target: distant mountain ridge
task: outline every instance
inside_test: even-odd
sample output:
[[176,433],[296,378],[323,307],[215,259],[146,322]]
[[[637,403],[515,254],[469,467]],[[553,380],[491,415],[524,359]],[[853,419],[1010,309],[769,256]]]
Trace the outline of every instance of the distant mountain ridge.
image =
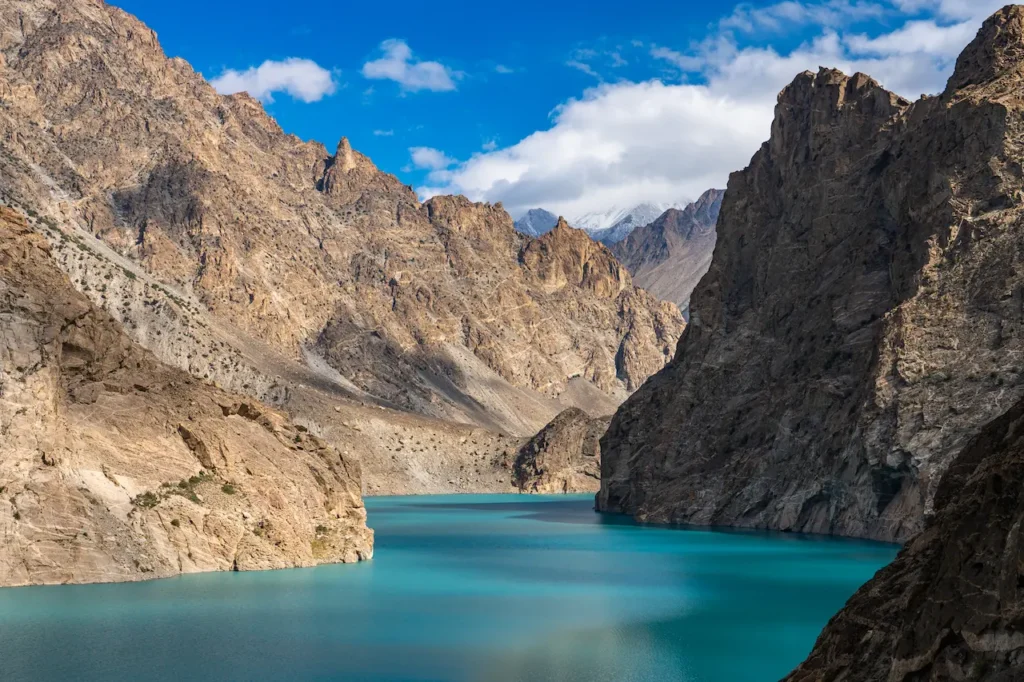
[[667,210],[673,208],[682,208],[685,203],[644,202],[630,208],[612,207],[604,211],[586,213],[577,217],[570,222],[575,226],[586,231],[596,240],[610,246],[623,240],[635,229],[654,221]]
[[[653,222],[667,210],[672,208],[681,209],[686,203],[645,202],[629,207],[614,206],[602,211],[593,211],[567,219],[568,224],[586,232],[595,240],[609,246],[624,240],[635,229]],[[535,208],[527,211],[515,223],[515,228],[523,234],[534,237],[540,236],[551,230],[557,222],[558,217],[554,213],[542,208]]]
[[717,237],[716,225],[725,190],[710,189],[695,202],[682,209],[670,208],[653,221],[634,230],[624,239],[611,245],[611,250],[633,276],[636,283],[659,298],[676,303],[684,312],[688,309],[690,295],[710,266]]
[[530,210],[520,218],[514,222],[515,229],[521,233],[533,237],[539,237],[553,229],[558,221],[558,216],[542,208],[536,208]]

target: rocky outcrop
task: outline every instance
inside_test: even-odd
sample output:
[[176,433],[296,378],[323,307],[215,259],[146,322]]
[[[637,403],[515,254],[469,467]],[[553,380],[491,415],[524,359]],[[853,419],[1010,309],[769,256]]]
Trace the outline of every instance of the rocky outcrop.
[[[421,204],[415,193],[342,139],[335,150],[285,134],[248,95],[219,96],[183,59],[166,59],[153,32],[126,13],[97,0],[0,0],[0,197],[54,222],[47,232],[73,282],[163,360],[223,386],[286,406],[296,391],[313,383],[351,399],[522,435],[532,434],[578,394],[569,387],[574,377],[587,382],[614,405],[667,361],[683,326],[682,317],[603,266],[563,287],[548,278],[558,267],[540,273],[519,257],[530,246],[501,207],[474,203],[459,197],[438,197]],[[279,376],[283,362],[301,366],[294,375],[316,374],[312,382]],[[150,283],[147,306],[138,301],[141,284]],[[73,237],[86,238],[90,254],[76,248]],[[577,253],[553,256],[550,264],[576,259]]]
[[276,412],[252,400],[220,391],[160,362],[126,336],[118,324],[75,289],[53,261],[48,243],[13,210],[0,206],[0,450],[0,585],[137,580],[210,570],[255,570],[367,559],[372,555],[372,534],[365,525],[358,464]]
[[899,681],[982,680],[1012,682],[1024,675],[1024,635],[1021,630],[1024,607],[1021,574],[1024,558],[1021,529],[1024,518],[1024,400],[984,427],[955,459],[941,481],[935,500],[936,513],[923,532],[908,543],[893,563],[883,569],[851,598],[823,631],[808,659],[786,679],[794,682],[829,680]]
[[688,309],[691,294],[710,266],[716,241],[716,225],[725,190],[707,190],[696,202],[682,209],[670,208],[653,222],[635,229],[626,239],[611,246],[612,252],[633,276],[634,283],[661,299],[674,302],[684,311]]
[[608,425],[609,418],[593,418],[578,408],[571,408],[564,411],[519,449],[513,465],[513,482],[520,491],[546,494],[596,492],[599,487],[600,475],[600,439]]
[[850,77],[831,70],[801,74],[780,94],[771,136],[745,170],[732,175],[718,221],[718,242],[711,267],[692,297],[692,319],[671,363],[621,406],[603,442],[601,509],[628,512],[648,521],[730,525],[905,540],[921,529],[949,461],[982,427],[1024,395],[1024,312],[1024,177],[1019,169],[1024,143],[1022,80],[1022,8],[1008,7],[991,18],[963,54],[944,94],[909,104],[860,73]]

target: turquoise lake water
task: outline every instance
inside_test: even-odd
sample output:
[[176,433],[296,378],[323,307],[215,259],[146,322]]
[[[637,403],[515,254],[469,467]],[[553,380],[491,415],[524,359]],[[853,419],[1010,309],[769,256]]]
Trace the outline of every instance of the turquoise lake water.
[[361,564],[266,572],[203,574],[143,583],[0,589],[0,680],[272,680],[570,682],[775,681],[805,657],[822,627],[856,589],[895,556],[895,546],[791,535],[681,530],[637,526],[622,518],[594,514],[591,496],[472,495],[367,499],[370,525],[376,529],[375,559]]

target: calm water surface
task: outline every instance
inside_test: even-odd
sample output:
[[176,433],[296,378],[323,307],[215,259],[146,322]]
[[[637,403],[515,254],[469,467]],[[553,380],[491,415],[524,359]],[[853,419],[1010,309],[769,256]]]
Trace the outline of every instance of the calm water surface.
[[0,589],[0,680],[276,680],[568,682],[776,681],[804,657],[827,620],[864,581],[896,555],[892,545],[781,535],[672,530],[639,526],[593,513],[591,496],[530,497],[511,495],[368,498],[369,518],[377,537],[375,560],[361,564],[270,572],[204,574],[145,583]]

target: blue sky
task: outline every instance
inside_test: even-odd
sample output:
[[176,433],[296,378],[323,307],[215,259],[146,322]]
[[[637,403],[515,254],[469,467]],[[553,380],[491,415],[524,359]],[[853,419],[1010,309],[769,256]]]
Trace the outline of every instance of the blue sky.
[[570,215],[648,200],[673,201],[692,199],[709,186],[724,186],[728,172],[742,167],[768,133],[775,93],[801,70],[826,65],[867,72],[910,97],[940,89],[955,58],[985,17],[1003,3],[987,0],[793,0],[754,3],[633,1],[479,3],[366,2],[286,3],[263,0],[175,1],[113,0],[157,31],[167,54],[185,58],[223,91],[246,89],[258,96],[286,131],[333,146],[343,134],[381,167],[420,189],[421,193],[462,192],[473,198],[504,202],[514,215],[537,204]]

